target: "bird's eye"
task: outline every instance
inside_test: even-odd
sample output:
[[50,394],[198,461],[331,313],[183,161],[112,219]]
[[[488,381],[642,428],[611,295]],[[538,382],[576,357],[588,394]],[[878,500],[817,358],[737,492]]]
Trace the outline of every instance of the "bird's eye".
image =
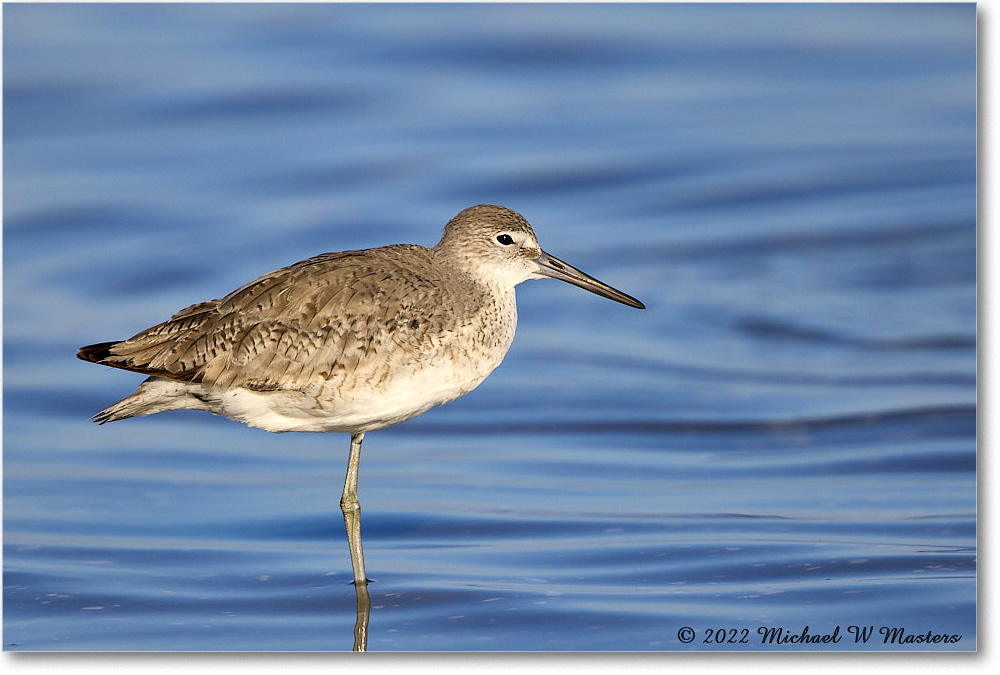
[[505,233],[506,234],[501,234],[497,236],[497,240],[500,244],[505,245],[510,245],[514,243],[513,239],[510,235]]

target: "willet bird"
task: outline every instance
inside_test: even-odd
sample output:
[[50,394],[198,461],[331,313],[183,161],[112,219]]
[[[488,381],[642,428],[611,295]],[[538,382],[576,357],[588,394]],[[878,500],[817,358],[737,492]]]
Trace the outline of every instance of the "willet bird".
[[94,419],[101,423],[178,409],[204,410],[269,431],[349,432],[351,436],[349,463],[341,502],[350,545],[355,585],[367,585],[361,543],[357,483],[362,440],[366,432],[395,425],[464,395],[481,383],[500,363],[513,340],[516,322],[515,286],[526,280],[546,277],[560,279],[640,310],[644,304],[542,251],[530,224],[519,214],[501,206],[481,205],[463,210],[447,224],[440,242],[433,248],[407,244],[323,254],[264,275],[220,299],[195,304],[126,340],[81,347],[79,359],[150,375],[134,393],[97,414]]

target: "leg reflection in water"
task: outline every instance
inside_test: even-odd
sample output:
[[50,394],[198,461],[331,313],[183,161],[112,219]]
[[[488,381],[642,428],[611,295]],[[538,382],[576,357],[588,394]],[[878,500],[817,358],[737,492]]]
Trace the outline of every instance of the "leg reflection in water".
[[368,628],[370,609],[370,600],[366,583],[355,583],[357,606],[357,615],[354,633],[354,644],[353,651],[367,651]]

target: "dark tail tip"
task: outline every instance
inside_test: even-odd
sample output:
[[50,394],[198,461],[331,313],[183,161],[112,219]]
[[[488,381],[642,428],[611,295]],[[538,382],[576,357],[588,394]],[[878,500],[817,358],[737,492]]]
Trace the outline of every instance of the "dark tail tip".
[[95,363],[102,363],[106,358],[110,356],[110,348],[118,342],[106,342],[85,346],[79,349],[77,357],[82,360]]

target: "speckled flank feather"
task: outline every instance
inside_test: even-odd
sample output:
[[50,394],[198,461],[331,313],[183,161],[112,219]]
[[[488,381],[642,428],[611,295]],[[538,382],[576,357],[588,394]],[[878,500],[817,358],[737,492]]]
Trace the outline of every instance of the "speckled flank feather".
[[[306,388],[319,383],[340,388],[360,379],[377,385],[395,369],[442,351],[442,340],[431,337],[442,335],[456,314],[469,317],[467,323],[485,324],[482,310],[489,300],[466,279],[443,276],[428,248],[403,245],[322,255],[270,273],[220,300],[201,304],[108,349],[101,362],[118,367],[221,388],[244,387],[259,391]],[[423,269],[415,272],[413,262],[419,262]]]

